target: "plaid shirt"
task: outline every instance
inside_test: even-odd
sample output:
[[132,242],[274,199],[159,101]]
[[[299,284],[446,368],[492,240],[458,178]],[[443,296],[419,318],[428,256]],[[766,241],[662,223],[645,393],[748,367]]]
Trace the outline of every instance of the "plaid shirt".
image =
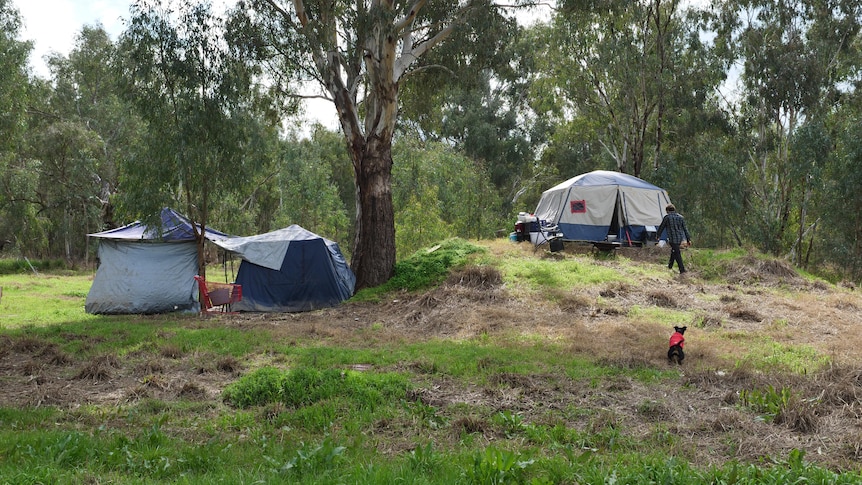
[[658,230],[659,237],[662,237],[663,231],[667,230],[666,238],[668,242],[678,244],[684,241],[690,241],[691,238],[686,226],[683,216],[676,212],[669,212],[664,218]]

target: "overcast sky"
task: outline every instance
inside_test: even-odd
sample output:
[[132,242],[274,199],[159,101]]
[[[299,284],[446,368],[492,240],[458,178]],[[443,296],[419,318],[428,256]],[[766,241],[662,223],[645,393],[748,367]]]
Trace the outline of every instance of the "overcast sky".
[[101,23],[114,41],[124,27],[123,20],[129,17],[130,0],[13,0],[23,19],[22,39],[35,42],[31,58],[31,65],[38,76],[47,78],[49,73],[43,59],[49,52],[57,52],[66,55],[74,44],[75,35],[81,31],[83,25],[93,25]]

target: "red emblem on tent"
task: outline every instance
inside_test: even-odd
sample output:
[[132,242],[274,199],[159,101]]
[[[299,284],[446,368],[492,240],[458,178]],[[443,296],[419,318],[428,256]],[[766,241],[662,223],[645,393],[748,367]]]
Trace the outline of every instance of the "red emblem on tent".
[[586,213],[586,200],[571,200],[570,203],[570,207],[571,213]]

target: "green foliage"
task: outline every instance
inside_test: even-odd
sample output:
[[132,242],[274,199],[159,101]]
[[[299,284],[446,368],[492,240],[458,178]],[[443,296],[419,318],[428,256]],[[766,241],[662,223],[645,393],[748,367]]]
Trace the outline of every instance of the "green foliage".
[[[666,132],[662,129],[687,109],[708,110],[704,103],[706,97],[723,79],[718,71],[718,65],[698,40],[699,30],[694,18],[686,19],[677,4],[654,9],[644,3],[608,2],[601,8],[578,2],[568,2],[549,23],[535,28],[537,43],[545,55],[537,57],[537,70],[534,88],[541,116],[551,116],[561,121],[556,125],[564,130],[567,123],[578,123],[579,128],[587,129],[586,142],[571,149],[556,150],[556,154],[568,151],[579,158],[604,158],[617,170],[639,176],[646,171],[647,156],[655,158],[654,166],[658,166]],[[584,148],[592,148],[593,152],[583,156]]]
[[418,445],[408,454],[408,462],[412,470],[418,473],[426,474],[433,473],[435,469],[439,466],[444,458],[443,454],[436,452],[433,446],[432,442],[428,441],[425,445]]
[[[0,5],[0,73],[0,162],[0,231],[3,235],[0,245],[0,250],[35,258],[63,257],[69,260],[84,259],[87,255],[86,230],[99,228],[99,216],[101,189],[100,178],[108,173],[99,167],[106,155],[105,144],[94,130],[85,126],[84,113],[64,109],[58,101],[60,95],[47,84],[30,77],[26,61],[33,43],[18,40],[21,19],[12,2],[4,0]],[[88,98],[89,105],[100,105],[100,98]],[[106,84],[103,91],[110,91],[110,86]]]
[[373,409],[377,406],[404,397],[409,384],[404,378],[395,374],[371,374],[335,369],[318,370],[311,368],[297,368],[286,372],[270,367],[263,367],[243,377],[225,388],[223,395],[224,401],[240,408],[244,408],[276,402],[280,402],[294,408],[300,408],[333,399],[344,399],[351,409]]
[[120,179],[124,189],[117,197],[124,214],[136,216],[147,223],[157,223],[156,217],[163,206],[176,207],[192,220],[209,227],[211,214],[220,199],[234,196],[253,180],[269,154],[266,142],[274,132],[264,127],[274,105],[271,98],[253,81],[257,71],[253,43],[249,42],[244,21],[233,11],[223,16],[214,12],[211,4],[160,0],[134,4],[129,25],[119,40],[121,78],[125,95],[147,125],[142,149],[135,154],[135,158],[121,167]]
[[[349,159],[343,149],[343,142],[339,134],[321,129],[314,130],[311,140],[290,141],[284,142],[281,156],[276,167],[278,174],[273,180],[272,192],[269,196],[279,199],[279,207],[274,211],[272,222],[275,228],[283,227],[296,223],[311,231],[336,241],[346,250],[350,249],[352,220],[348,215],[355,213],[355,202],[352,190],[353,178],[346,178],[343,172],[352,170]],[[349,190],[350,196],[345,195]]]
[[426,249],[421,249],[409,257],[397,262],[394,276],[387,283],[375,288],[361,290],[354,296],[355,300],[371,299],[388,292],[400,290],[414,291],[430,287],[439,283],[447,277],[451,269],[464,266],[468,261],[470,256],[485,251],[482,247],[457,238],[443,241],[436,245]]
[[305,476],[321,478],[331,474],[343,457],[346,447],[336,444],[328,435],[322,442],[314,445],[307,445],[303,443],[291,458],[282,464],[276,459],[266,455],[264,457],[270,465],[273,472],[280,474],[290,474],[300,478]]
[[532,427],[525,423],[523,417],[519,414],[510,412],[509,410],[505,410],[498,413],[494,416],[494,420],[500,424],[503,428],[503,431],[507,438],[513,438]]
[[859,189],[862,185],[862,171],[858,170],[858,162],[862,156],[862,114],[857,113],[857,107],[848,108],[838,120],[836,129],[837,135],[836,150],[826,168],[826,189],[823,194],[822,209],[823,225],[818,227],[817,244],[825,249],[823,255],[812,250],[812,263],[818,263],[829,271],[856,282],[862,281],[862,250],[859,245],[860,237],[859,229],[850,230],[850,228],[862,228],[862,193]]
[[63,270],[68,269],[68,265],[63,259],[35,260],[23,259],[0,259],[0,275],[21,274],[36,272],[41,272]]
[[[427,247],[437,241],[443,240],[454,234],[451,225],[445,221],[437,203],[439,188],[435,186],[428,186],[420,185],[416,192],[412,193],[403,204],[396,205],[396,245],[398,258],[403,261],[406,254],[413,254],[422,247]],[[399,268],[396,263],[396,274]]]
[[502,208],[502,200],[490,180],[487,168],[482,164],[455,151],[446,145],[405,140],[395,145],[393,152],[393,203],[395,207],[396,243],[399,259],[433,243],[450,237],[482,239],[492,237],[495,231],[505,225],[507,214]]
[[467,483],[477,485],[500,485],[510,483],[523,483],[526,470],[536,462],[532,459],[522,460],[520,453],[503,450],[492,446],[485,449],[483,453],[477,453],[473,459],[473,466],[465,469],[465,476]]
[[403,398],[409,386],[405,378],[396,374],[378,374],[330,369],[320,371],[308,368],[301,368],[290,371],[283,382],[282,389],[282,401],[289,406],[298,407],[338,397],[348,399],[352,407],[371,410],[382,404]]
[[222,394],[224,401],[240,408],[245,408],[280,401],[283,383],[286,374],[281,370],[269,367],[263,367],[252,372],[226,387]]
[[440,414],[438,409],[432,405],[424,403],[420,400],[405,403],[405,408],[411,416],[423,426],[432,429],[440,429],[447,423],[447,419],[442,415]]
[[21,41],[22,21],[20,13],[11,0],[0,0],[0,48],[0,52],[4,53],[0,59],[3,74],[0,78],[0,113],[4,113],[0,120],[0,161],[3,165],[10,160],[10,150],[20,142],[20,137],[25,129],[24,116],[28,101],[28,88],[30,84],[28,77],[28,57],[33,46],[32,42]]
[[777,389],[770,385],[765,389],[741,390],[739,395],[740,401],[743,405],[751,408],[756,412],[762,414],[766,422],[772,422],[781,412],[785,410],[793,397],[791,389],[784,387]]

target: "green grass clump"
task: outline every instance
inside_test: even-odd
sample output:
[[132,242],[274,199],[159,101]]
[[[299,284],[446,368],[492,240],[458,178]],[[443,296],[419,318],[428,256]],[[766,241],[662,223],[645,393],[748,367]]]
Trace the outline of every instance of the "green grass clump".
[[459,238],[453,238],[444,241],[430,248],[421,249],[409,257],[396,263],[394,276],[386,283],[375,288],[361,290],[353,297],[353,301],[372,300],[378,299],[380,295],[399,290],[414,291],[428,288],[445,280],[451,269],[464,266],[468,261],[470,255],[485,251],[485,249]]
[[807,345],[786,345],[775,341],[770,338],[765,337],[757,339],[752,339],[748,344],[746,356],[739,362],[765,372],[788,372],[801,375],[812,374],[826,367],[830,362],[829,356],[819,354],[815,349]]
[[225,388],[223,394],[224,401],[239,408],[246,408],[279,401],[281,397],[282,382],[285,378],[285,372],[271,367],[263,367],[243,377]]
[[244,408],[278,402],[293,408],[298,408],[337,398],[345,400],[350,408],[358,409],[373,408],[379,405],[393,400],[398,401],[405,397],[409,384],[408,379],[396,374],[379,374],[331,369],[299,368],[288,371],[284,371],[270,367],[264,367],[242,378],[225,388],[223,395],[225,401],[239,408]]

